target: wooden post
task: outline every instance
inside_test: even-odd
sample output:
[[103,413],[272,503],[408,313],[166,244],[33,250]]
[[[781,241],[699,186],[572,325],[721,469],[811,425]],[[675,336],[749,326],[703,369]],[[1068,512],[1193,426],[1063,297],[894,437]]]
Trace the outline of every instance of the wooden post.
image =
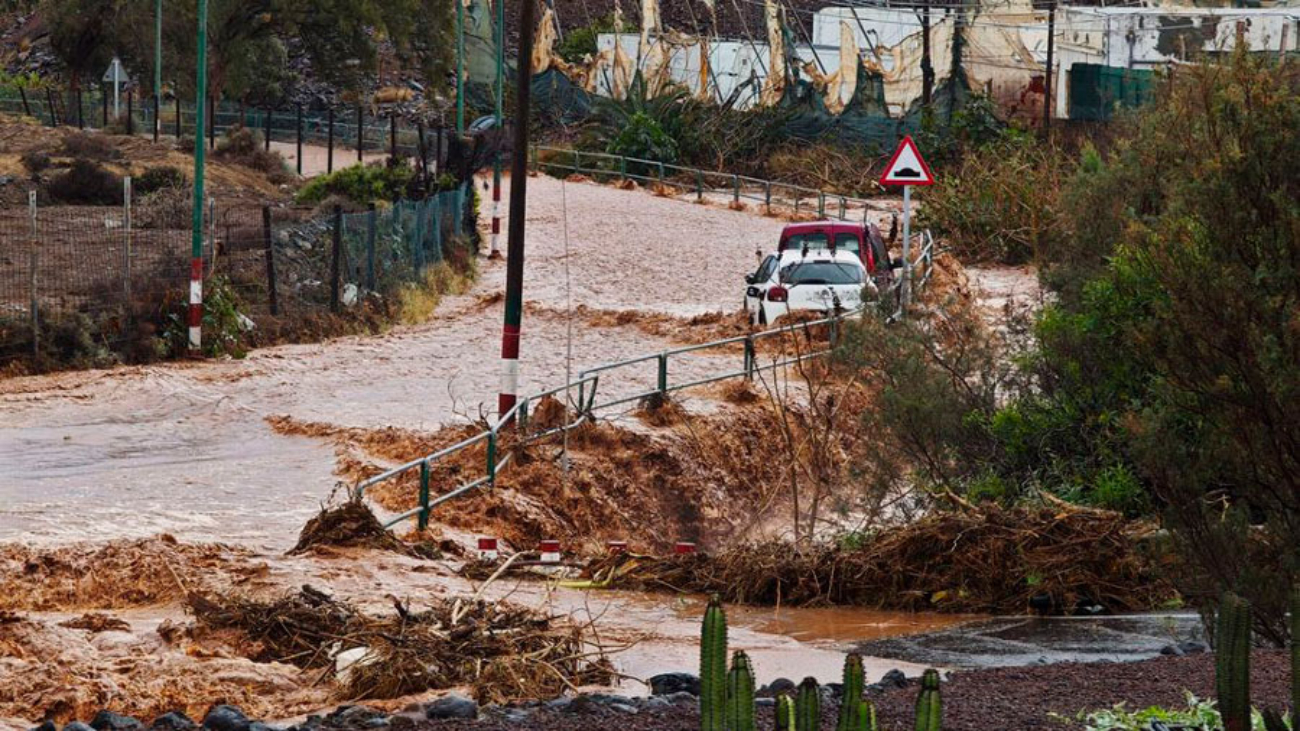
[[358,163],[363,162],[364,138],[364,109],[362,104],[358,103],[357,110],[357,159]]
[[82,91],[79,87],[75,92],[75,96],[77,108],[77,120],[79,129],[84,130],[85,126]]
[[334,142],[334,110],[332,106],[328,109],[328,120],[327,125],[328,129],[327,138],[327,174],[333,172]]
[[271,148],[272,124],[272,108],[268,107],[265,111],[264,128],[265,131],[264,136],[264,149],[269,152]]
[[263,206],[263,227],[266,271],[268,290],[268,296],[270,315],[275,316],[279,315],[272,231],[270,206]]
[[160,116],[160,100],[157,94],[153,96],[153,115],[154,119],[153,130],[154,128],[153,140],[156,145],[159,142],[160,136],[160,129],[161,125]]
[[47,102],[49,107],[50,121],[51,128],[58,126],[58,120],[56,107],[51,88],[46,86],[47,96]]
[[341,239],[342,217],[341,206],[336,204],[334,208],[333,223],[333,243],[331,270],[330,310],[334,313],[338,313],[340,308],[341,248],[342,244]]
[[397,157],[397,118],[395,114],[390,116],[390,161],[395,161]]
[[176,116],[175,125],[175,134],[178,144],[182,136],[182,109],[179,94],[175,98],[175,112]]
[[303,108],[301,103],[297,104],[296,127],[296,169],[299,176],[303,175]]
[[108,117],[108,97],[107,93],[102,86],[100,87],[101,93],[102,125],[100,129],[106,129],[108,126],[109,115]]
[[23,107],[25,116],[31,117],[32,115],[30,107],[23,85],[18,87]]
[[1045,140],[1050,134],[1052,102],[1054,45],[1056,0],[1051,0],[1048,10],[1048,32],[1045,75],[1044,84],[1043,133]]
[[126,134],[131,137],[134,131],[133,122],[133,91],[128,89],[127,93]]

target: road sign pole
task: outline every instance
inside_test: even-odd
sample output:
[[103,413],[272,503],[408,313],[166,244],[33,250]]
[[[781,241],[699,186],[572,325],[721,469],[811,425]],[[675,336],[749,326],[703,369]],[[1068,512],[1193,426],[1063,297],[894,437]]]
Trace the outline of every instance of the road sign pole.
[[912,186],[908,185],[903,187],[903,214],[902,218],[903,240],[902,250],[903,262],[903,277],[901,286],[902,304],[905,308],[911,302],[911,282],[912,276],[911,249],[910,214],[911,190]]
[[188,317],[190,351],[197,355],[201,350],[203,243],[204,168],[205,162],[204,129],[206,123],[203,106],[207,91],[207,20],[208,0],[198,0],[197,58],[196,103],[196,121],[194,157],[194,182],[191,241],[191,281]]

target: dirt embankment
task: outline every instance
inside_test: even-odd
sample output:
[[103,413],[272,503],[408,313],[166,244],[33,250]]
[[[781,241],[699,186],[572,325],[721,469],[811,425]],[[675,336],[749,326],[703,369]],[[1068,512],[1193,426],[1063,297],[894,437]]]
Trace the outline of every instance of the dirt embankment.
[[[42,153],[50,157],[51,167],[47,175],[73,158],[67,141],[72,140],[72,148],[77,147],[76,139],[85,136],[99,141],[108,158],[102,161],[106,168],[119,175],[141,176],[148,168],[167,166],[180,170],[188,177],[192,172],[194,163],[192,154],[177,149],[173,142],[163,141],[155,145],[150,138],[81,130],[65,126],[50,128],[30,118],[0,114],[0,174],[23,180],[31,177],[22,160],[25,154]],[[208,160],[205,170],[206,192],[226,205],[236,199],[283,201],[289,196],[269,179],[266,172],[214,157]],[[0,205],[26,205],[27,185],[0,186]]]

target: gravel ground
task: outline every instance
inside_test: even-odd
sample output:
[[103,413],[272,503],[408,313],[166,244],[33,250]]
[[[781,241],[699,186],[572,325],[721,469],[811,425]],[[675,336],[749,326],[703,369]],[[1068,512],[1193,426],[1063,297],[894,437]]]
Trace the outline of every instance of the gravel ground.
[[[1124,663],[1063,664],[1043,667],[982,670],[954,674],[943,686],[944,731],[1020,730],[1078,728],[1079,724],[1067,724],[1048,715],[1054,713],[1072,718],[1082,709],[1102,709],[1124,701],[1129,708],[1142,708],[1155,704],[1182,708],[1186,689],[1204,698],[1213,694],[1213,654]],[[537,710],[522,721],[484,719],[476,722],[446,720],[425,722],[413,727],[422,731],[464,729],[490,731],[527,728],[539,731],[597,729],[691,731],[699,727],[697,707],[689,702],[657,708],[641,707],[635,715],[606,706],[591,706],[584,712]],[[1257,651],[1254,658],[1252,695],[1256,705],[1282,707],[1289,701],[1289,656],[1283,651]],[[914,682],[908,686],[872,695],[878,706],[882,728],[891,730],[911,728],[917,687]],[[760,727],[772,717],[770,709],[760,708]],[[823,707],[826,724],[834,717],[833,703]]]

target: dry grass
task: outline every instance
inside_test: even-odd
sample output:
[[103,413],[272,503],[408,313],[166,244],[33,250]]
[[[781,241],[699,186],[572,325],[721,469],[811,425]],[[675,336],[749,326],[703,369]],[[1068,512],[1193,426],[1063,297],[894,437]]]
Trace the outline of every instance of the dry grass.
[[427,321],[434,313],[444,297],[451,295],[461,295],[469,291],[477,277],[477,273],[472,261],[467,271],[459,271],[445,260],[426,268],[421,281],[404,284],[398,292],[398,317],[402,323],[412,325]]

